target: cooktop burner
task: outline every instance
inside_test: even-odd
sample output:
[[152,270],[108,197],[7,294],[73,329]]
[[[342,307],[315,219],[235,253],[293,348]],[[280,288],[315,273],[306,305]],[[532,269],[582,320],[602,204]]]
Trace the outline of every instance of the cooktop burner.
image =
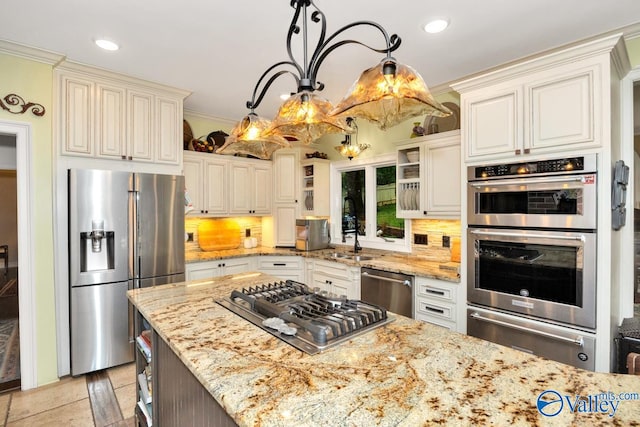
[[395,320],[383,307],[357,300],[350,300],[343,296],[332,295],[318,289],[311,290],[305,284],[288,280],[265,284],[233,291],[230,296],[216,302],[282,340],[309,354],[314,354],[352,338],[355,336]]

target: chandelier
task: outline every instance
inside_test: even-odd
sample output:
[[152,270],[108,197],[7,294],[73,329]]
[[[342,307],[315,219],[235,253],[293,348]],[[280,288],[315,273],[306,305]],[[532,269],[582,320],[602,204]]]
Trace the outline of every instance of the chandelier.
[[345,140],[341,142],[341,145],[334,147],[342,156],[346,157],[350,160],[357,157],[357,156],[370,147],[370,145],[366,144],[358,143],[358,130],[357,125],[354,118],[347,118],[347,122],[355,131],[354,137],[355,141],[352,141],[352,138],[350,134],[345,134]]
[[[401,39],[395,34],[390,36],[382,26],[372,21],[357,21],[344,26],[327,37],[325,15],[315,4],[313,0],[290,0],[290,4],[295,10],[288,32],[286,44],[288,59],[275,63],[264,72],[255,85],[252,98],[245,104],[250,111],[235,127],[218,153],[245,153],[267,159],[277,149],[289,146],[292,140],[308,145],[326,133],[343,133],[350,134],[355,132],[347,118],[362,118],[373,122],[382,130],[419,115],[449,116],[451,112],[434,99],[421,76],[411,67],[399,63],[390,55],[401,45]],[[318,71],[327,56],[337,48],[347,44],[356,44],[385,55],[378,64],[364,71],[351,87],[348,93],[335,107],[316,93],[323,90],[324,84],[317,80]],[[259,117],[255,112],[273,82],[283,75],[293,76],[297,86],[296,92],[282,104],[276,116],[272,121]],[[379,31],[385,43],[382,48],[375,48],[357,40],[342,38],[343,34],[350,29],[364,26],[373,27]],[[307,34],[309,22],[321,25],[318,41],[315,48],[309,57]],[[303,62],[296,60],[291,47],[292,38],[302,32]]]

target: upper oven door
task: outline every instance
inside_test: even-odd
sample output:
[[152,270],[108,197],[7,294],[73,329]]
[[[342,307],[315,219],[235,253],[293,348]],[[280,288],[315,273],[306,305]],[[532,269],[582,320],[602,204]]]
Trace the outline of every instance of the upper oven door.
[[564,229],[596,229],[596,173],[589,174],[502,179],[469,182],[468,201],[468,221],[469,225],[549,228]]
[[596,256],[596,233],[506,229],[484,229],[468,228],[468,302],[537,317],[551,321],[591,329],[595,328]]

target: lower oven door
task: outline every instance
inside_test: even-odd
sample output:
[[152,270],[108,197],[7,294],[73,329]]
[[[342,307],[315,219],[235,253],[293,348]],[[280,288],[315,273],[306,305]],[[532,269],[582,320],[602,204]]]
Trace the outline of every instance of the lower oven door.
[[515,349],[580,368],[594,371],[595,367],[595,336],[581,331],[541,322],[535,320],[500,312],[470,306],[467,311],[467,334],[476,337]]
[[509,229],[468,228],[468,303],[543,319],[547,321],[593,330],[596,325],[596,233],[585,232]]

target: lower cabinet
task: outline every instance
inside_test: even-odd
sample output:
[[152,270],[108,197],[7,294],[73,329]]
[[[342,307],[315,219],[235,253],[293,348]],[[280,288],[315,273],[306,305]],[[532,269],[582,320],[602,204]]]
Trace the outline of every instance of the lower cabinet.
[[296,256],[262,256],[258,258],[257,265],[258,271],[265,273],[283,280],[291,280],[303,283],[305,283],[305,270],[302,257]]
[[236,258],[232,258],[210,261],[187,264],[186,267],[186,280],[196,280],[222,276],[224,275],[237,274],[256,270],[256,257],[238,257]]
[[[337,295],[344,295],[350,299],[361,299],[360,280],[360,268],[347,265],[336,262],[320,260],[313,260],[312,268],[312,272],[309,276],[310,280],[309,286],[313,288],[318,288]],[[308,262],[307,268],[311,267]]]
[[414,291],[414,318],[426,322],[449,329],[453,331],[457,331],[457,315],[456,294],[457,288],[461,285],[454,283],[421,277],[416,277]]

